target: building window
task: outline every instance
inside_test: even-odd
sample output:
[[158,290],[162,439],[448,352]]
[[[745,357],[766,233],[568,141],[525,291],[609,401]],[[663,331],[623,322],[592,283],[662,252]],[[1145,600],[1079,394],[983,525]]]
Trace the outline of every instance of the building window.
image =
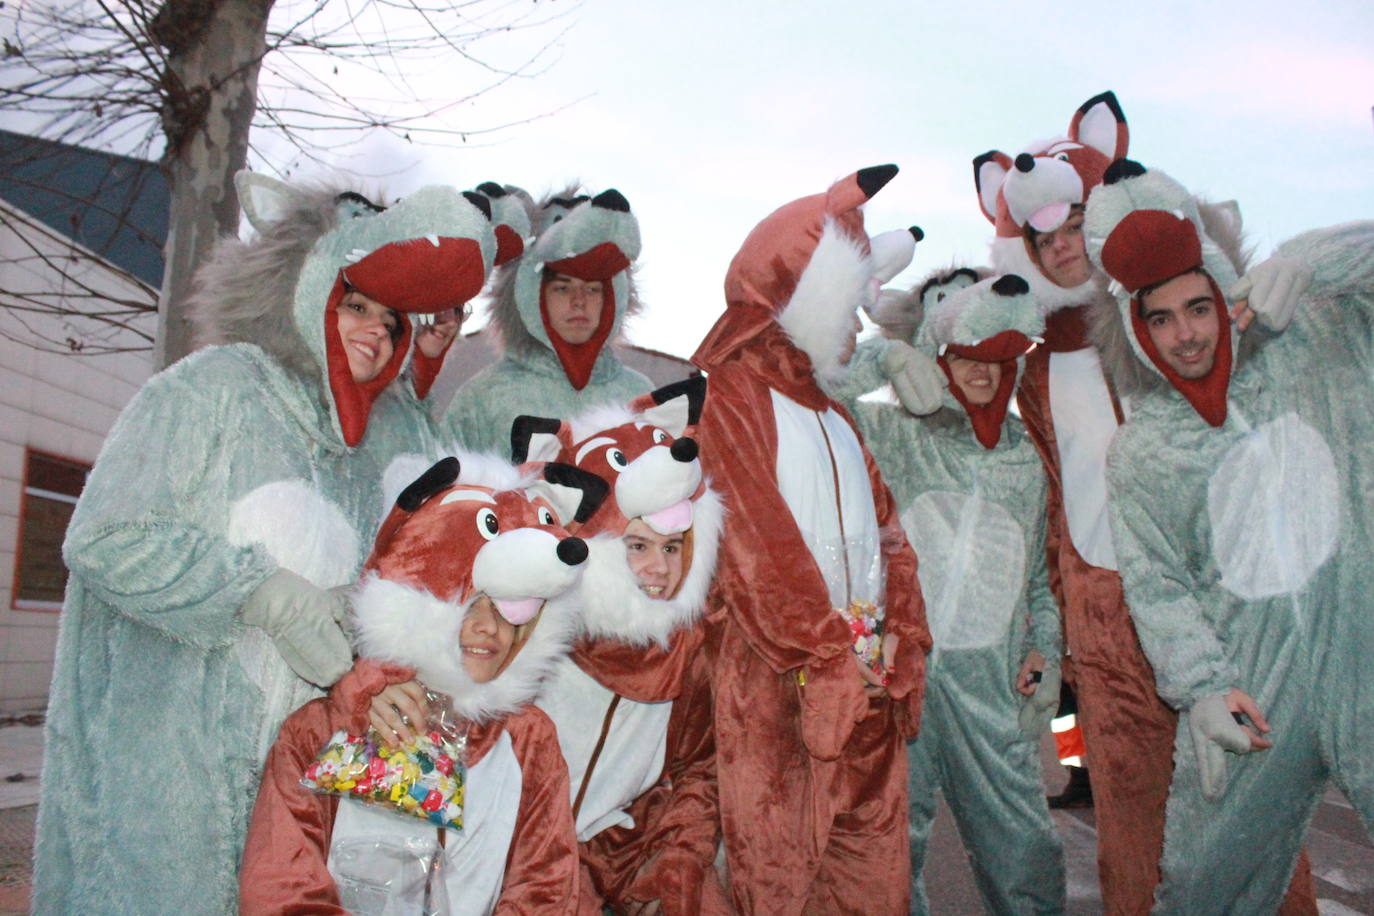
[[24,486],[20,509],[19,532],[12,607],[23,610],[60,610],[66,585],[67,572],[60,552],[67,527],[90,468],[87,464],[28,449],[26,455]]

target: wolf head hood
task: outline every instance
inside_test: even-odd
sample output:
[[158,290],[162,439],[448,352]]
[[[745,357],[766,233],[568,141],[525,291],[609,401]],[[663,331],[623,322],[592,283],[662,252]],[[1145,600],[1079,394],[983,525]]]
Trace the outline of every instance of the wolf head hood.
[[[930,300],[915,344],[935,357],[949,381],[944,396],[946,407],[966,413],[977,441],[987,449],[994,448],[999,442],[1009,403],[1018,382],[1025,356],[1043,334],[1044,318],[1026,280],[1014,274],[988,278],[968,286],[966,270],[950,273],[952,289],[945,296],[942,289],[925,284],[921,288]],[[949,362],[951,355],[986,363],[998,363],[1001,369],[998,387],[989,403],[980,406],[969,401],[953,378]]]
[[754,228],[729,266],[725,280],[726,310],[693,355],[693,363],[706,371],[742,359],[774,389],[815,409],[828,403],[816,380],[840,372],[840,359],[858,307],[874,300],[877,294],[875,280],[884,273],[873,258],[860,207],[898,173],[895,164],[866,168],[836,181],[826,192],[805,197],[780,207]]
[[[244,342],[259,346],[290,372],[320,381],[322,399],[330,411],[336,437],[348,446],[356,446],[364,437],[370,408],[379,394],[402,370],[412,336],[411,317],[461,307],[480,292],[497,253],[488,203],[477,195],[437,186],[421,189],[389,208],[378,206],[356,191],[338,188],[292,186],[245,171],[235,177],[244,212],[258,235],[249,241],[223,239],[200,270],[187,308],[198,345]],[[375,380],[361,384],[353,381],[335,311],[348,290],[356,290],[398,313],[401,331],[389,361]]]
[[[534,698],[542,679],[568,649],[576,623],[573,607],[555,606],[552,600],[575,588],[588,553],[584,541],[568,535],[537,478],[488,456],[464,455],[439,461],[403,491],[381,528],[352,601],[359,651],[369,658],[410,666],[429,688],[452,696],[454,710],[476,722],[507,714]],[[488,597],[500,615],[517,628],[506,664],[492,681],[478,683],[466,671],[460,637],[463,619],[474,601]]]
[[1046,315],[1067,306],[1081,305],[1091,299],[1097,286],[1092,278],[1073,288],[1061,287],[1044,275],[1032,254],[1026,232],[1028,226],[1042,233],[1056,230],[1069,216],[1074,205],[1084,205],[1091,190],[1099,183],[1109,163],[1128,154],[1129,134],[1123,110],[1110,90],[1085,101],[1073,115],[1065,135],[1032,143],[1014,158],[994,149],[973,159],[975,186],[981,211],[995,227],[996,235],[991,247],[992,265],[997,272],[1020,275],[1030,286]]
[[[1221,293],[1239,278],[1229,253],[1207,236],[1199,204],[1187,190],[1167,175],[1123,158],[1109,168],[1103,183],[1090,197],[1085,227],[1088,256],[1112,278],[1111,290],[1135,357],[1176,388],[1211,426],[1220,426],[1226,417],[1226,400],[1236,343],[1226,299]],[[1140,292],[1198,267],[1207,273],[1220,326],[1213,368],[1200,379],[1183,379],[1159,356],[1139,311]]]
[[[640,310],[631,268],[642,249],[638,224],[625,197],[612,188],[590,198],[571,189],[543,200],[528,213],[535,234],[522,255],[499,271],[492,296],[491,319],[507,350],[517,355],[552,351],[558,358],[571,385],[579,391],[587,385],[607,343],[618,335],[626,317]],[[542,299],[545,269],[584,280],[601,280],[604,285],[602,311],[595,335],[584,344],[569,344],[550,332]]]
[[[653,641],[666,648],[674,630],[693,624],[700,617],[714,572],[724,521],[723,502],[703,476],[695,439],[691,437],[706,396],[706,379],[697,377],[657,389],[624,406],[608,405],[568,421],[529,417],[518,418],[511,433],[515,461],[557,460],[610,481],[611,493],[598,511],[573,530],[587,542],[591,555],[578,595],[583,634],[593,639],[610,639],[641,646]],[[683,574],[675,593],[652,597],[646,594],[629,566],[624,536],[632,519],[639,519],[660,536],[681,536]]]

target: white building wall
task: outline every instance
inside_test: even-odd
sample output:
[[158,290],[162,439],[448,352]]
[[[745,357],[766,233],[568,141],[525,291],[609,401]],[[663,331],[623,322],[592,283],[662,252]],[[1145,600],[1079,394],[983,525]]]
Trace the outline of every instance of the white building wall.
[[[124,331],[108,332],[87,324],[32,314],[19,314],[0,308],[0,714],[41,711],[46,705],[60,612],[52,609],[16,609],[13,592],[26,449],[33,449],[93,465],[104,438],[122,408],[151,373],[151,351],[92,356],[47,352],[18,341],[32,340],[35,332],[59,339],[100,334],[103,339],[139,347],[139,337]],[[9,210],[0,222],[0,287],[9,290],[62,289],[64,282],[55,269],[34,254],[33,247],[61,261],[70,250],[42,232],[26,231],[22,240],[12,227],[24,217]],[[81,282],[123,298],[140,295],[133,282],[92,258],[67,266],[80,271]],[[155,315],[148,315],[141,326],[150,333],[155,327]]]

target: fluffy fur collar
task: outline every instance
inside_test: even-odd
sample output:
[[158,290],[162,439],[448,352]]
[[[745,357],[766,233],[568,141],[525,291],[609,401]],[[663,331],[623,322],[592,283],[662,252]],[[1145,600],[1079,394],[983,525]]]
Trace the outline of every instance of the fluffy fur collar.
[[580,637],[618,640],[642,647],[654,641],[666,650],[673,631],[690,626],[700,617],[714,573],[725,513],[721,498],[708,487],[693,503],[691,567],[686,573],[676,595],[670,599],[653,599],[643,593],[628,565],[626,550],[621,535],[605,534],[586,539],[590,554],[580,584],[573,592],[552,600],[548,609],[566,613],[565,605],[580,604]]
[[507,667],[488,683],[474,683],[462,665],[459,632],[468,605],[440,601],[431,594],[373,575],[363,580],[352,599],[359,653],[369,658],[414,667],[418,678],[432,689],[452,696],[454,710],[464,717],[478,723],[508,715],[534,699],[542,681],[568,651],[575,626],[574,608],[567,601],[558,606],[549,601]]
[[809,261],[799,277],[793,294],[776,319],[791,341],[810,358],[817,377],[824,382],[833,381],[844,373],[840,358],[855,319],[855,308],[863,303],[875,273],[865,241],[853,238],[839,227],[833,218],[827,217],[819,240]]

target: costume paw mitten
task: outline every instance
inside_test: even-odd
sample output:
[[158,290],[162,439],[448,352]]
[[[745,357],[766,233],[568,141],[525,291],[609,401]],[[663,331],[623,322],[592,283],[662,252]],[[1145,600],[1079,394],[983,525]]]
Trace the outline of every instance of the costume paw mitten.
[[1062,683],[1062,674],[1059,664],[1051,662],[1046,665],[1042,672],[1042,676],[1035,692],[1024,700],[1018,716],[1018,723],[1024,737],[1030,741],[1038,741],[1050,724],[1058,707]]
[[881,358],[881,369],[892,385],[895,393],[905,409],[916,416],[925,416],[939,409],[942,403],[942,393],[946,386],[947,380],[935,360],[923,352],[901,341],[889,340]]
[[259,586],[244,603],[240,616],[244,623],[260,627],[270,635],[283,659],[303,679],[323,687],[331,685],[352,666],[352,652],[338,622],[346,612],[346,606],[339,594],[319,588],[290,570],[280,568]]
[[1219,797],[1227,784],[1227,764],[1224,752],[1229,751],[1239,754],[1247,753],[1252,749],[1249,736],[1233,717],[1224,694],[1214,694],[1198,700],[1189,711],[1188,728],[1198,762],[1200,779],[1204,797],[1213,800]]
[[1226,294],[1231,302],[1246,298],[1250,307],[1265,326],[1277,332],[1286,328],[1295,313],[1298,301],[1312,283],[1313,275],[1307,264],[1297,257],[1274,256],[1257,265],[1237,281]]

